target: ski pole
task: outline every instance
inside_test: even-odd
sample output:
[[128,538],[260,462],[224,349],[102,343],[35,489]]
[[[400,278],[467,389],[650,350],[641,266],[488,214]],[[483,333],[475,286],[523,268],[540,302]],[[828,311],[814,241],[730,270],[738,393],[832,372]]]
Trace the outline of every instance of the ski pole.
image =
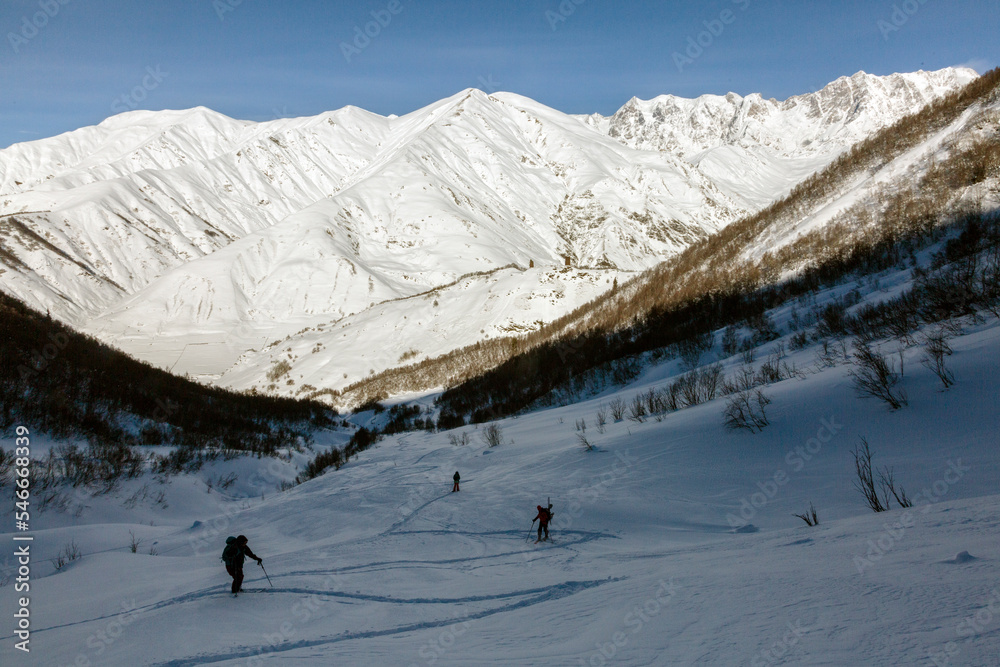
[[531,540],[530,539],[531,533],[532,532],[535,520],[533,519],[531,526],[528,533],[526,537],[526,542]]
[[258,563],[261,567],[265,574],[270,586],[273,588],[273,584],[269,578],[264,567],[261,560]]

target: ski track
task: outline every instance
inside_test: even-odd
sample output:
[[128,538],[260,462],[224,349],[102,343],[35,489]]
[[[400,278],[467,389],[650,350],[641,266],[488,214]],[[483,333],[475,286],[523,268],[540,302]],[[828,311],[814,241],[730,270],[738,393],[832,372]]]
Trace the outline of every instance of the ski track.
[[[448,604],[487,601],[542,593],[566,584],[557,584],[553,586],[488,595],[453,598],[417,598],[407,599],[376,595],[294,587],[254,589],[260,591],[301,595],[310,595],[395,604]],[[323,576],[338,574],[367,572],[424,566],[433,567],[487,560],[533,552],[538,549],[522,549],[493,554],[450,559],[381,561],[344,567],[334,571],[326,569],[294,571],[272,574],[272,580],[280,580],[288,577]],[[130,614],[154,611],[223,594],[229,595],[229,584],[221,584],[139,607],[133,610],[119,612],[33,630],[38,633],[102,621]],[[394,533],[398,535],[425,534],[442,535],[479,535],[483,536],[519,534],[519,531],[473,531],[421,530]],[[611,534],[583,531],[564,531],[562,535],[575,534],[582,536],[577,540],[556,545],[563,548],[586,543],[603,538],[618,538]],[[250,583],[264,582],[264,578],[246,579]],[[11,635],[0,637],[0,641],[12,639]],[[600,582],[615,581],[619,579],[608,579]],[[588,582],[565,582],[571,584]]]
[[357,632],[346,632],[335,636],[284,643],[276,646],[238,649],[228,652],[212,654],[202,654],[188,658],[183,658],[161,663],[154,663],[154,667],[183,667],[285,652],[306,648],[329,645],[355,639],[365,639],[403,634],[422,630],[451,625],[457,622],[477,620],[499,614],[522,609],[546,602],[558,600],[588,589],[621,580],[614,577],[602,580],[578,581],[570,581],[537,590],[538,594],[531,598],[492,609],[457,618],[450,618],[411,624],[380,630]]

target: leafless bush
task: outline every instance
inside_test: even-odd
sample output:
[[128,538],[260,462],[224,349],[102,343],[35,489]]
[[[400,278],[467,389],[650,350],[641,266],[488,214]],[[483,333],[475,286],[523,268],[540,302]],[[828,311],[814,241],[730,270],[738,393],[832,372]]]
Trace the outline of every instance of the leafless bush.
[[888,499],[890,493],[902,508],[908,508],[912,506],[912,501],[907,495],[904,488],[900,486],[898,492],[897,491],[893,470],[887,467],[883,467],[878,473],[880,487],[886,500],[885,506],[888,510]]
[[765,408],[772,401],[759,389],[744,389],[730,395],[727,400],[723,413],[726,426],[732,429],[744,428],[752,432],[761,432],[769,423],[766,414]]
[[596,416],[596,420],[597,424],[598,432],[603,434],[607,423],[608,414],[608,410],[607,406],[602,404],[598,409]]
[[609,407],[613,419],[618,422],[623,420],[626,409],[626,405],[623,399],[617,396],[609,403]]
[[862,341],[856,340],[854,344],[855,356],[855,368],[851,369],[850,374],[856,389],[861,396],[871,396],[884,401],[893,409],[897,409],[907,404],[907,399],[904,391],[896,388],[902,376],[895,370],[895,363],[871,348]]
[[838,362],[838,356],[835,349],[831,347],[828,340],[823,340],[821,347],[816,353],[817,365],[821,367],[834,367]]
[[808,511],[802,514],[795,514],[793,515],[801,519],[809,526],[814,526],[818,525],[818,520],[817,513],[812,503],[811,503]]
[[470,441],[470,435],[466,432],[460,433],[462,434],[449,433],[449,441],[451,445],[458,446],[464,446],[468,445]]
[[734,372],[732,376],[724,381],[722,387],[723,393],[727,395],[737,393],[737,392],[750,390],[757,386],[756,374],[752,366],[745,364]]
[[580,444],[584,449],[586,451],[594,451],[594,446],[588,439],[584,433],[577,433],[576,436]]
[[945,366],[945,357],[953,353],[947,341],[947,334],[943,330],[926,335],[925,355],[921,363],[937,375],[946,389],[953,385],[955,381],[953,373]]
[[861,443],[852,452],[854,459],[857,478],[854,483],[855,488],[863,494],[868,505],[874,512],[882,512],[888,510],[888,497],[880,498],[872,468],[872,454],[866,439],[862,436]]
[[718,395],[724,376],[722,366],[719,362],[700,369],[698,377],[698,392],[703,402],[712,400]]
[[502,429],[495,421],[484,428],[482,437],[485,443],[491,448],[501,445],[503,442],[503,434]]
[[575,422],[577,432],[578,431],[584,433],[586,432],[586,422],[583,417]]
[[219,489],[225,490],[229,489],[238,479],[238,475],[234,471],[225,476],[220,475],[217,480],[217,485]]
[[679,378],[676,382],[678,389],[678,394],[681,401],[685,407],[697,405],[701,402],[698,387],[698,376],[697,371],[690,371]]
[[784,379],[781,367],[780,359],[776,354],[769,356],[766,360],[761,363],[758,373],[759,375],[759,384],[770,384],[778,382]]
[[788,345],[791,350],[799,350],[805,348],[809,343],[809,334],[805,331],[800,331],[793,334]]
[[133,531],[130,528],[129,532],[130,538],[130,543],[129,548],[131,553],[137,553],[137,551],[142,542],[142,540],[136,537]]
[[81,558],[82,554],[75,540],[71,540],[51,561],[56,571],[61,571],[68,563]]
[[644,399],[642,394],[636,394],[633,398],[628,407],[629,415],[629,419],[637,422],[642,423],[647,413]]

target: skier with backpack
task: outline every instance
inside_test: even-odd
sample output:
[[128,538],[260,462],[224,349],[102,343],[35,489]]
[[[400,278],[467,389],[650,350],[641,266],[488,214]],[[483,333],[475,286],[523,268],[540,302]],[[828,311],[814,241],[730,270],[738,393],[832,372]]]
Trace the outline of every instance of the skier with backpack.
[[454,484],[453,487],[452,492],[457,492],[461,489],[459,489],[460,476],[458,471],[456,471],[453,477]]
[[550,502],[547,508],[544,508],[540,505],[537,506],[537,515],[532,521],[532,526],[536,520],[539,521],[539,526],[537,532],[538,538],[535,543],[537,543],[543,540],[542,534],[544,529],[544,540],[548,541],[549,537],[548,525],[552,516],[552,506]]
[[257,561],[262,567],[262,559],[255,555],[248,545],[248,539],[244,534],[237,537],[229,536],[226,540],[226,546],[222,554],[222,559],[229,575],[233,577],[232,592],[234,596],[240,592],[243,579],[243,564],[246,556]]

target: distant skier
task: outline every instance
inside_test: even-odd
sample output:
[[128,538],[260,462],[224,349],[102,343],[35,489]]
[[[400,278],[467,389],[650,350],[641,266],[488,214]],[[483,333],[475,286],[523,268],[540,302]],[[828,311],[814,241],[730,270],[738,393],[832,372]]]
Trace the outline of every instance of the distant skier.
[[537,508],[537,514],[532,523],[536,520],[539,521],[539,525],[537,533],[538,535],[537,543],[543,540],[542,534],[544,529],[544,540],[549,540],[548,524],[551,517],[551,513],[550,509],[544,508],[540,505]]
[[453,477],[454,484],[453,487],[452,492],[457,492],[461,489],[459,489],[460,476],[458,471],[456,471]]
[[232,592],[235,596],[240,591],[243,578],[243,565],[246,555],[262,564],[262,559],[256,556],[248,546],[248,539],[244,534],[237,537],[227,537],[226,544],[222,557],[229,575],[233,577]]

